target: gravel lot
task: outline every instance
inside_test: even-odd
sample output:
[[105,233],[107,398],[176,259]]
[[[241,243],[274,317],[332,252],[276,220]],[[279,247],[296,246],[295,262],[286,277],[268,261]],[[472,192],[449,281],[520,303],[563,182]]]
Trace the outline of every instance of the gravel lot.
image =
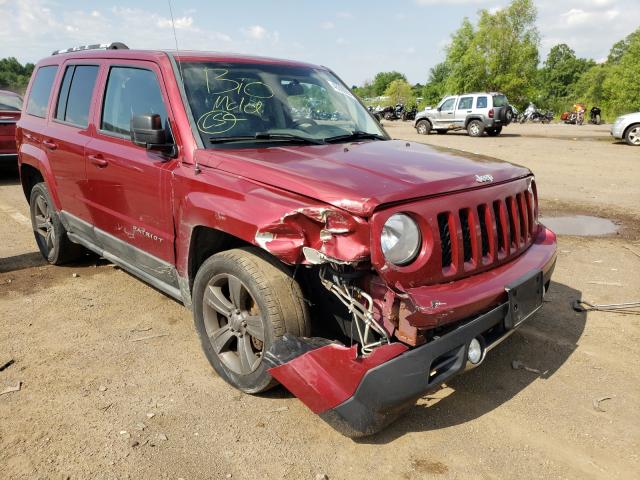
[[[36,251],[26,203],[15,172],[4,169],[0,174],[0,366],[12,358],[15,362],[0,373],[0,391],[21,382],[21,391],[0,395],[0,478],[83,478],[242,479],[267,478],[310,479],[325,473],[330,479],[513,478],[636,478],[640,467],[640,316],[596,312],[574,313],[569,304],[579,297],[598,303],[640,301],[640,149],[612,142],[606,126],[512,125],[500,137],[475,139],[459,134],[418,136],[408,123],[384,122],[391,136],[489,155],[529,166],[537,175],[542,213],[548,215],[579,213],[601,215],[621,223],[621,233],[605,237],[559,237],[559,260],[547,304],[540,314],[489,355],[482,367],[457,378],[434,395],[422,399],[400,420],[379,435],[356,442],[339,435],[281,388],[261,396],[244,396],[216,377],[201,353],[189,310],[122,271],[97,258],[66,267],[47,266]],[[514,359],[541,373],[512,369]]]

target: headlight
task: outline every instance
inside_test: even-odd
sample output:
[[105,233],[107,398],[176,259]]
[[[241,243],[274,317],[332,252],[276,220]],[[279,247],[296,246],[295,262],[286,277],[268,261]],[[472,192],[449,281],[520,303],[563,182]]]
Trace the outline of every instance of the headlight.
[[404,265],[410,263],[417,255],[421,246],[421,237],[419,228],[415,221],[409,216],[405,214],[394,214],[384,224],[380,239],[382,251],[386,259],[390,262],[396,265]]

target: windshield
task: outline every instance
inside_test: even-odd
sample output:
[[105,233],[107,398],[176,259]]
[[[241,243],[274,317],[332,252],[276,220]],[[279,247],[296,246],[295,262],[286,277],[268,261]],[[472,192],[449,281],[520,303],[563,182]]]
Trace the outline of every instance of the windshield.
[[5,111],[21,111],[22,107],[22,98],[16,95],[11,95],[3,93],[0,93],[0,110]]
[[186,94],[202,140],[207,149],[223,145],[246,148],[248,144],[257,144],[290,142],[323,143],[330,141],[347,141],[357,139],[388,139],[387,135],[377,122],[338,78],[326,70],[307,67],[260,64],[231,64],[182,62],[181,66]]

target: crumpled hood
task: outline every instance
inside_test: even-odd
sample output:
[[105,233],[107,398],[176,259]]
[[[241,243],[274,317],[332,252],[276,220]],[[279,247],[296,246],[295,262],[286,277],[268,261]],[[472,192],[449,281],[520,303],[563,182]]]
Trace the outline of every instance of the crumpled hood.
[[[367,217],[380,205],[493,184],[527,176],[531,172],[526,168],[481,155],[449,149],[438,148],[412,142],[395,140],[391,141],[371,141],[355,143],[225,150],[199,150],[196,157],[199,163],[325,202],[359,216]],[[479,182],[476,176],[491,175],[492,182]]]

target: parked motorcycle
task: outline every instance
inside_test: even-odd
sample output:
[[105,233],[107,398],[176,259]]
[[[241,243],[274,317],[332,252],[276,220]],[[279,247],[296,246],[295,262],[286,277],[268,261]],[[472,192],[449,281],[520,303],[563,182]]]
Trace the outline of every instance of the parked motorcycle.
[[548,110],[543,113],[542,113],[541,123],[548,124],[552,121],[554,117],[554,113],[551,111]]
[[584,104],[579,103],[574,105],[574,111],[570,112],[564,112],[561,117],[562,121],[567,124],[582,125],[584,122],[584,118],[586,109]]
[[402,113],[401,117],[403,121],[415,120],[415,118],[417,114],[417,107],[413,106],[410,110],[404,109]]
[[600,125],[602,121],[601,116],[601,109],[599,108],[594,106],[590,111],[590,123],[597,125]]
[[530,103],[520,117],[520,123],[526,123],[527,121],[536,122],[541,122],[543,118],[543,115],[537,108],[533,103]]

